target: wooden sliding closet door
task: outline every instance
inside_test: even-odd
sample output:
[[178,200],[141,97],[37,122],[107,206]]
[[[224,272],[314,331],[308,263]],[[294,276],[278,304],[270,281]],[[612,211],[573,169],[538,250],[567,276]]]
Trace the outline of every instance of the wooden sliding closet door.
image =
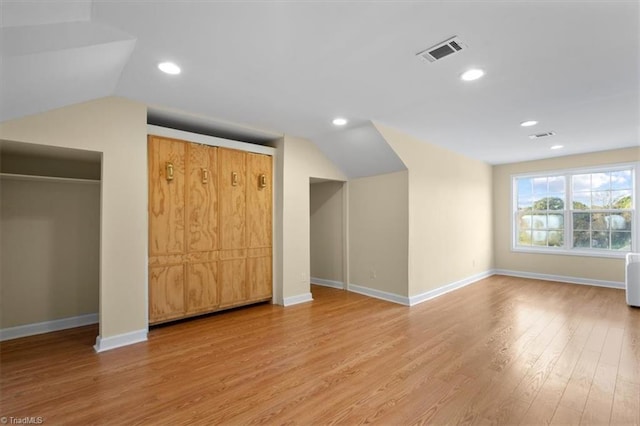
[[149,323],[154,324],[270,299],[272,294],[272,157],[231,149],[214,147],[154,136],[148,136],[149,174]]
[[189,143],[187,147],[188,154],[187,159],[186,243],[186,310],[188,314],[215,310],[219,304],[218,275],[218,239],[217,148],[199,144]]
[[267,299],[272,297],[272,157],[260,154],[247,153],[248,182],[246,191],[247,197],[247,237],[248,241],[247,264],[248,298],[252,300]]
[[246,276],[246,152],[219,147],[218,151],[219,173],[219,185],[220,255],[220,307],[240,304],[247,300]]
[[150,136],[148,140],[149,196],[149,314],[150,322],[154,322],[182,317],[185,313],[184,287],[185,270],[182,257],[185,247],[184,217],[185,197],[185,146],[183,142]]

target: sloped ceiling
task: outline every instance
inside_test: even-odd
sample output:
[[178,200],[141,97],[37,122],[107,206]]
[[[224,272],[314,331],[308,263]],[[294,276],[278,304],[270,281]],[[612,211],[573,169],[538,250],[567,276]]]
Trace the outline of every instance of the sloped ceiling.
[[316,136],[314,140],[322,152],[340,168],[350,178],[357,178],[406,170],[406,166],[371,122],[367,122],[344,130],[331,132],[323,135]]
[[[41,0],[33,2],[2,1],[2,120],[101,96],[118,95],[145,102],[160,111],[177,111],[210,122],[238,123],[263,135],[290,134],[312,140],[351,177],[402,168],[369,123],[377,122],[474,158],[494,164],[639,145],[640,124],[640,7],[638,2],[563,1],[347,2],[320,1],[302,2],[259,1],[243,2],[66,2]],[[455,55],[430,64],[415,54],[455,34],[469,47]],[[184,70],[180,76],[161,75],[155,66],[166,59],[177,62]],[[472,66],[486,70],[486,77],[473,83],[461,82],[459,75]],[[528,134],[554,130],[557,135],[547,140],[530,141]],[[337,115],[351,120],[345,128],[337,129],[330,124]],[[519,122],[531,119],[540,121],[535,128],[521,128]],[[550,145],[563,144],[563,150],[551,151]]]
[[62,3],[59,10],[54,7],[57,2],[24,2],[19,4],[9,2],[2,4],[2,26],[1,30],[2,53],[0,73],[0,117],[2,121],[20,117],[88,100],[113,95],[122,71],[135,47],[135,39],[126,33],[104,24],[89,21],[91,2]]

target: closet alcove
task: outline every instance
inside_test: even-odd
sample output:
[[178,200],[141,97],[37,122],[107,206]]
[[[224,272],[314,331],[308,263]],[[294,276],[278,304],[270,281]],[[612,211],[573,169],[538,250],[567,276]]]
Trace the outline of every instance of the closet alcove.
[[101,164],[102,153],[0,140],[0,341],[94,323],[98,323],[99,301]]

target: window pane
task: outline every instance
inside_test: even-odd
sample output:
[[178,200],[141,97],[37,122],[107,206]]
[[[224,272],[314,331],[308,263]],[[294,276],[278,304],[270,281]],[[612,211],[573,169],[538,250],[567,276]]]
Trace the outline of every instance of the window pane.
[[611,177],[610,173],[595,173],[591,175],[591,188],[593,191],[602,190],[610,190],[610,183]]
[[590,233],[587,231],[575,231],[574,234],[574,242],[573,246],[576,248],[590,248]]
[[587,232],[590,228],[590,214],[588,213],[574,213],[573,216],[573,229],[576,230],[587,230]]
[[[563,176],[552,176],[554,177],[549,177],[548,182],[548,189],[550,193],[555,193],[564,194],[565,190],[565,177]],[[563,198],[562,195],[561,198]]]
[[520,231],[518,235],[518,245],[522,245],[529,246],[531,245],[531,231]]
[[532,234],[532,244],[536,246],[547,246],[547,231],[533,231]]
[[[549,247],[627,251],[631,251],[631,241],[635,231],[634,224],[635,171],[631,168],[626,170],[609,171],[545,176],[514,178],[513,183],[515,187],[514,202],[517,206],[516,225],[515,229],[517,244],[521,246]],[[564,221],[567,212],[571,212],[571,229],[566,230]],[[566,235],[571,241],[563,241]]]
[[591,208],[591,192],[577,192],[573,194],[573,209],[580,210],[586,210]]
[[533,204],[534,200],[531,196],[527,196],[529,197],[518,198],[518,210],[532,209]]
[[612,191],[611,195],[612,203],[612,208],[617,209],[632,209],[632,197],[631,190],[620,190],[618,191]]
[[611,248],[615,250],[630,251],[631,249],[631,232],[612,232],[611,237]]
[[596,231],[601,230],[607,230],[608,228],[609,219],[608,214],[600,213],[593,213],[591,216],[591,229]]
[[625,212],[620,214],[611,214],[611,230],[619,230],[632,231],[632,212]]
[[615,190],[616,189],[632,189],[632,177],[631,170],[623,170],[625,171],[612,172],[611,177],[611,188]]
[[592,243],[591,247],[593,248],[604,249],[609,249],[609,233],[607,232],[593,232],[592,235]]
[[551,210],[563,210],[564,208],[564,194],[560,194],[556,193],[557,194],[550,194],[548,198],[548,209]]
[[536,178],[533,178],[533,193],[536,194],[546,194],[548,191],[548,184],[547,177],[540,177]]
[[532,215],[528,214],[519,213],[519,224],[518,229],[523,230],[531,229],[532,221]]
[[544,211],[548,209],[548,201],[549,201],[547,197],[542,197],[544,198],[538,198],[533,204],[533,210],[540,211]]
[[[627,224],[625,218],[621,215],[612,214],[604,218],[607,223],[607,228],[614,230],[627,230]],[[629,225],[630,227],[630,222]]]
[[572,176],[572,192],[581,191],[591,191],[591,174],[579,174]]
[[560,231],[549,231],[548,234],[548,244],[549,246],[558,247],[562,247],[564,243],[564,233]]
[[533,209],[537,211],[554,210],[560,210],[564,209],[564,202],[563,198],[554,196],[550,196],[548,197],[540,198],[533,203]]
[[532,215],[531,218],[531,224],[533,229],[543,229],[547,228],[547,216],[545,215]]
[[547,224],[549,229],[563,229],[564,225],[563,221],[564,219],[563,215],[555,214],[551,214],[547,216]]
[[519,197],[522,196],[529,196],[533,193],[532,188],[532,179],[530,178],[518,178],[517,181],[517,193]]
[[598,191],[592,193],[592,209],[606,208],[610,208],[610,191]]

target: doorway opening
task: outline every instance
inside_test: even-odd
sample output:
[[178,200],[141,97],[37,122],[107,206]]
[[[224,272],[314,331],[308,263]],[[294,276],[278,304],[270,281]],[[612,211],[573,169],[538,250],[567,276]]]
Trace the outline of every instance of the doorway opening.
[[100,226],[102,153],[96,152],[0,140],[0,274],[2,307],[0,317],[0,341],[93,324],[99,323],[100,273]]
[[310,184],[310,284],[346,290],[348,285],[347,236],[347,222],[346,199],[347,191],[346,182],[311,178]]

